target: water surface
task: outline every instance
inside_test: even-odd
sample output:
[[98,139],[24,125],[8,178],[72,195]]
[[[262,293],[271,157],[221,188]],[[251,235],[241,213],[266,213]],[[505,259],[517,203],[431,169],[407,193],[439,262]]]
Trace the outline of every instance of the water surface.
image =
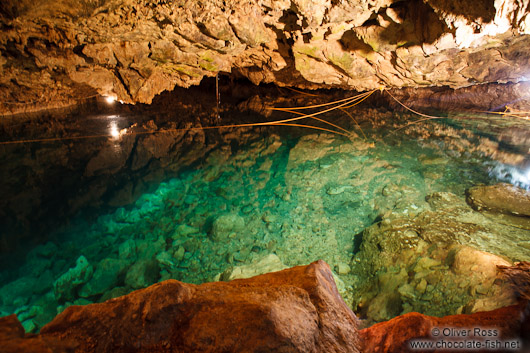
[[35,331],[68,305],[98,302],[170,278],[192,283],[201,283],[220,279],[225,271],[255,262],[273,253],[284,266],[302,265],[323,258],[344,282],[340,292],[354,296],[352,275],[343,266],[355,267],[353,259],[361,244],[363,230],[391,214],[400,214],[413,217],[430,208],[425,197],[436,192],[450,192],[464,200],[466,188],[505,181],[529,189],[528,145],[507,139],[513,126],[505,126],[503,121],[486,125],[482,118],[467,119],[465,114],[453,119],[422,122],[397,131],[409,122],[412,116],[383,111],[359,111],[357,116],[366,139],[355,124],[335,116],[328,116],[357,134],[352,139],[308,129],[303,130],[285,127],[232,129],[216,131],[166,131],[178,127],[172,120],[116,114],[85,116],[63,125],[61,130],[33,123],[28,131],[16,128],[4,129],[5,140],[38,136],[106,136],[0,146],[4,197],[0,214],[3,234],[0,315],[17,313],[27,330]]

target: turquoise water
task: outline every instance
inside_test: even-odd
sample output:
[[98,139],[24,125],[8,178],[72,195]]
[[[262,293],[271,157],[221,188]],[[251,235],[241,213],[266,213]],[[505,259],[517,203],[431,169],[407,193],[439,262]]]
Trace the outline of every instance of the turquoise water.
[[[365,119],[362,125],[368,138],[357,137],[350,140],[341,136],[309,130],[292,134],[294,129],[248,130],[238,144],[223,142],[194,159],[189,154],[168,160],[151,150],[149,174],[143,175],[132,168],[130,180],[117,173],[114,181],[112,173],[103,180],[108,183],[113,180],[112,202],[81,211],[50,231],[43,241],[25,254],[25,260],[1,274],[0,316],[16,313],[27,330],[36,331],[67,306],[102,301],[169,278],[197,284],[227,278],[231,269],[259,262],[272,254],[278,256],[270,264],[273,269],[305,264],[321,259],[329,263],[341,281],[340,289],[347,302],[355,296],[351,268],[355,266],[353,259],[361,244],[363,230],[391,214],[414,216],[429,208],[425,197],[436,192],[451,192],[464,200],[466,188],[476,185],[507,181],[528,188],[528,172],[524,167],[525,154],[512,147],[502,149],[492,136],[484,136],[456,122],[426,122],[392,133],[398,127],[404,125],[403,117],[386,112],[379,117]],[[118,157],[127,148],[127,139],[109,142]],[[135,142],[126,163],[135,165],[140,142]],[[39,153],[40,148],[56,148],[48,146],[33,146],[22,153]],[[137,138],[168,138],[166,133]],[[142,189],[134,178],[142,178]],[[186,160],[179,169],[180,157]],[[86,164],[79,167],[86,174]],[[95,180],[93,175],[85,180]]]

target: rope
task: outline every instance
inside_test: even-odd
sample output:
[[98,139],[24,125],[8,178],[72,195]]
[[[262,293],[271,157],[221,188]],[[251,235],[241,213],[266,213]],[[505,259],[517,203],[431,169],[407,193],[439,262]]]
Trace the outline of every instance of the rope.
[[[303,107],[283,108],[269,108],[267,109],[286,112],[301,115],[293,118],[267,122],[221,125],[219,126],[193,127],[189,128],[171,129],[159,131],[131,132],[127,135],[132,135],[192,131],[197,131],[215,129],[264,126],[272,126],[277,125],[301,127],[314,129],[333,133],[348,137],[351,137],[351,133],[347,130],[337,125],[322,119],[315,117],[337,109],[344,111],[344,109],[352,107],[360,103],[369,97],[375,90],[374,90],[354,96],[328,103],[321,104]],[[0,145],[5,145],[27,143],[46,142],[50,142],[66,140],[77,140],[95,138],[117,138],[112,134],[96,134],[94,135],[62,137],[35,139],[7,141],[0,141]],[[310,118],[329,125],[344,132],[341,132],[315,126],[291,123],[305,118]],[[339,104],[324,110],[309,114],[304,114],[294,110],[326,107],[324,106]],[[351,115],[346,112],[356,123],[356,121]],[[86,99],[97,96],[95,95],[84,98]]]

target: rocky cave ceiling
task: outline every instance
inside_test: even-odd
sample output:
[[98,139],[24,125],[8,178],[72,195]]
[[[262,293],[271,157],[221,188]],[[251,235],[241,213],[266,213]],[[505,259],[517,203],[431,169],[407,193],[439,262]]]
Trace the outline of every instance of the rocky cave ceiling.
[[186,87],[199,84],[203,78],[224,74],[234,78],[247,78],[255,84],[266,83],[303,88],[340,88],[360,91],[388,87],[416,87],[445,86],[457,88],[484,83],[516,83],[530,76],[530,15],[530,0],[491,0],[469,1],[447,0],[205,0],[3,0],[0,4],[0,114],[13,113],[23,109],[60,106],[96,94],[111,96],[128,103],[150,103],[154,96],[175,86]]

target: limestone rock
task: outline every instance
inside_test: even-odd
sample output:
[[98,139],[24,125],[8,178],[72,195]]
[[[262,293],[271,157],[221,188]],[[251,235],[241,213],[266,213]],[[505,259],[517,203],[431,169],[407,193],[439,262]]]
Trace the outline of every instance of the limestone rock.
[[160,267],[161,268],[170,270],[176,266],[176,262],[171,253],[166,251],[163,251],[156,255],[156,259]]
[[79,295],[82,297],[90,297],[95,295],[102,294],[111,289],[119,284],[120,277],[123,278],[123,273],[127,265],[127,261],[110,258],[102,260],[97,266],[90,281],[88,282],[79,289]]
[[497,276],[497,266],[511,266],[511,263],[501,257],[474,249],[469,247],[461,247],[456,254],[454,260],[452,267],[455,272],[459,274],[467,274],[484,278],[493,278]]
[[237,266],[227,270],[220,275],[220,279],[224,281],[230,281],[234,279],[241,279],[248,278],[263,274],[270,272],[280,271],[286,268],[277,255],[273,254],[270,254],[260,259],[256,260],[252,264]]
[[119,257],[119,258],[124,260],[127,259],[135,259],[137,250],[136,247],[136,243],[134,239],[127,239],[127,240],[120,244],[118,249]]
[[[442,1],[399,2],[383,0],[368,4],[365,0],[342,1],[312,0],[245,2],[240,1],[163,3],[149,0],[140,3],[127,0],[87,2],[83,7],[72,0],[60,2],[46,1],[38,4],[10,2],[0,20],[4,28],[0,48],[0,114],[63,106],[95,93],[111,96],[128,103],[151,103],[153,98],[162,91],[199,84],[204,77],[213,77],[219,73],[232,73],[246,77],[255,84],[267,83],[304,88],[327,88],[338,87],[355,90],[377,89],[381,86],[407,87],[434,86],[466,87],[474,83],[503,82],[519,82],[527,73],[529,58],[525,54],[529,42],[530,22],[525,1],[501,0],[486,6],[463,6],[454,1],[448,6]],[[99,162],[89,167],[87,173],[105,172],[98,166],[123,163],[123,158],[115,159],[108,153],[98,157]],[[146,161],[140,156],[134,163],[140,166]]]
[[[463,199],[448,193],[435,193],[426,198],[433,211],[426,210],[413,217],[384,218],[381,222],[364,230],[362,244],[353,264],[352,272],[362,284],[354,289],[356,295],[353,299],[353,305],[369,323],[390,319],[385,313],[394,314],[415,311],[434,316],[450,315],[461,312],[472,313],[481,310],[491,310],[515,303],[514,291],[502,278],[496,266],[510,266],[510,257],[526,259],[529,252],[516,244],[515,239],[526,239],[528,235],[526,230],[501,225],[480,213],[472,210]],[[486,253],[481,249],[493,249],[495,253]],[[398,297],[382,294],[397,292]]]
[[60,301],[72,300],[74,297],[74,290],[79,286],[89,281],[93,273],[93,268],[85,257],[81,255],[77,260],[75,267],[71,268],[54,282],[54,292],[57,300]]
[[5,285],[0,289],[0,302],[6,305],[12,305],[16,298],[27,298],[31,296],[34,290],[33,286],[35,283],[36,279],[31,277],[22,277]]
[[125,284],[131,288],[136,289],[147,287],[149,285],[156,282],[158,276],[159,268],[157,262],[154,260],[144,259],[138,261],[131,266],[127,272],[125,278]]
[[359,352],[357,333],[357,319],[338,294],[329,266],[321,261],[305,266],[301,266],[248,279],[195,285],[169,280],[104,303],[78,307],[70,306],[41,330],[41,337],[48,339],[56,338],[74,340],[78,345],[78,351],[117,352],[141,351],[158,352],[176,351],[181,352],[219,351],[228,352]]
[[230,214],[225,214],[217,218],[213,223],[211,233],[213,241],[220,241],[227,242],[231,233],[236,233],[242,231],[245,225],[244,219],[240,216],[234,213],[228,213]]
[[[496,330],[495,335],[500,339],[525,345],[521,351],[526,351],[530,326],[529,306],[527,302],[491,311],[467,315],[461,314],[442,317],[435,317],[414,313],[403,315],[358,331],[356,318],[338,295],[329,267],[322,260],[306,266],[301,266],[248,279],[195,285],[169,280],[104,303],[84,306],[71,306],[44,327],[39,335],[25,335],[23,327],[15,315],[0,318],[0,344],[4,353],[64,352],[116,352],[147,351],[155,353],[172,351],[185,352],[220,351],[228,352],[255,351],[278,352],[326,352],[401,353],[410,352],[410,340],[423,339],[435,342],[441,339],[447,339],[446,335],[435,336],[433,329],[467,330],[471,329]],[[526,271],[525,263],[519,270]]]
[[511,214],[521,216],[530,217],[530,191],[508,184],[503,183],[490,186],[478,186],[471,188],[467,191],[467,200],[474,209],[479,210],[483,210],[501,213]]
[[200,230],[196,227],[194,227],[184,224],[182,224],[178,226],[177,225],[175,233],[173,236],[174,240],[180,237],[185,237],[190,235],[199,233]]
[[351,269],[349,265],[341,262],[336,266],[337,270],[337,273],[340,275],[344,275],[350,273]]
[[470,304],[471,308],[468,310],[470,313],[485,312],[494,310],[500,307],[504,307],[512,305],[516,302],[513,293],[505,292],[498,296],[479,299]]

